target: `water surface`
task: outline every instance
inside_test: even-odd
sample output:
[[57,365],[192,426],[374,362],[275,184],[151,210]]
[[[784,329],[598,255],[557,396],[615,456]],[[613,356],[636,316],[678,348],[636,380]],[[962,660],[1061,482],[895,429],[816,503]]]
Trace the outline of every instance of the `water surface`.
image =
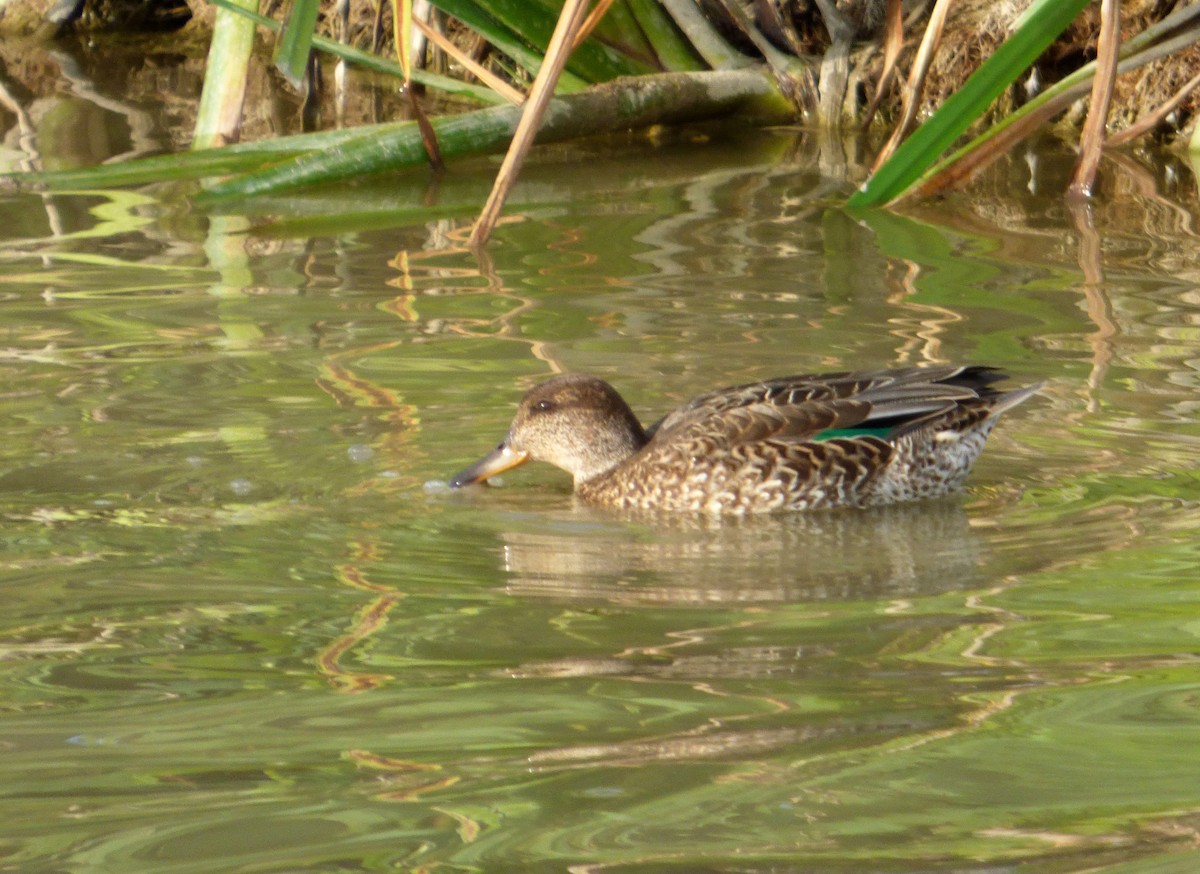
[[[6,197],[0,263],[4,435],[0,471],[5,609],[0,631],[0,869],[19,871],[490,871],[1191,872],[1200,804],[1200,586],[1197,582],[1200,301],[1194,181],[1172,158],[1112,160],[1091,214],[1070,214],[1057,198],[1070,158],[1042,146],[1033,178],[1021,153],[965,194],[900,213],[849,216],[834,206],[847,190],[803,135],[707,133],[649,144],[634,140],[544,151],[531,164],[484,264],[460,246],[495,165],[482,160],[433,185],[422,173],[274,200],[254,215],[194,213],[174,189]],[[560,472],[531,466],[506,475],[503,487],[449,494],[430,487],[496,443],[522,390],[554,371],[590,370],[610,378],[647,420],[710,387],[788,372],[978,361],[1006,368],[1016,383],[1048,380],[1042,395],[1005,416],[963,496],[906,507],[733,521],[637,519],[576,505]]]

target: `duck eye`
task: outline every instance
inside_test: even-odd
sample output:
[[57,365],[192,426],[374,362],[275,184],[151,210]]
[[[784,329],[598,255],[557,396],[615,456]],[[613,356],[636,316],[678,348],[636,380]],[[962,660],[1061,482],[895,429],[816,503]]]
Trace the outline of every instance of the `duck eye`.
[[547,412],[555,409],[555,403],[550,400],[541,400],[534,405],[534,410],[538,412]]

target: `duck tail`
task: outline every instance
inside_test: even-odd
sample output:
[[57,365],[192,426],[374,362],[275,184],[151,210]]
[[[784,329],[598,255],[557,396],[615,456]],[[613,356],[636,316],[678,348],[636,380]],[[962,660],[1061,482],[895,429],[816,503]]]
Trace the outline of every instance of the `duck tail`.
[[1007,378],[1007,374],[1000,368],[990,366],[970,365],[959,368],[949,376],[935,381],[967,388],[981,395],[995,391],[989,386]]
[[1044,387],[1045,382],[1039,382],[1032,385],[1009,391],[995,393],[989,400],[989,416],[996,417],[1033,396]]

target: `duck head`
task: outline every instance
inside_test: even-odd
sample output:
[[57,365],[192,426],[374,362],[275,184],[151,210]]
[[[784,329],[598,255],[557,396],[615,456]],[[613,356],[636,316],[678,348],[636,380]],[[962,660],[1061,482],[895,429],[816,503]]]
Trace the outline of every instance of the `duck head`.
[[555,377],[534,387],[524,395],[508,433],[494,450],[450,479],[450,487],[456,488],[480,482],[531,460],[548,462],[572,474],[576,487],[608,471],[641,449],[648,440],[644,429],[623,398],[607,382],[592,376],[572,374]]

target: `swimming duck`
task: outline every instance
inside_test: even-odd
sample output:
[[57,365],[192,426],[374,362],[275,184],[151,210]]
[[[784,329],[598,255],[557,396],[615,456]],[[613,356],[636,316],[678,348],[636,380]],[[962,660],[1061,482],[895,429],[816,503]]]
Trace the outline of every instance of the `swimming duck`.
[[523,397],[508,433],[493,451],[451,479],[451,488],[480,482],[531,460],[546,461],[573,474],[575,494],[586,501],[620,508],[734,514],[889,504],[938,496],[959,488],[979,454],[999,415],[1032,396],[1042,384],[1002,392],[991,386],[1005,374],[987,366],[932,366],[862,372],[845,372],[791,376],[724,388],[696,397],[646,430],[616,389],[597,377],[579,374],[558,375],[532,388]]

